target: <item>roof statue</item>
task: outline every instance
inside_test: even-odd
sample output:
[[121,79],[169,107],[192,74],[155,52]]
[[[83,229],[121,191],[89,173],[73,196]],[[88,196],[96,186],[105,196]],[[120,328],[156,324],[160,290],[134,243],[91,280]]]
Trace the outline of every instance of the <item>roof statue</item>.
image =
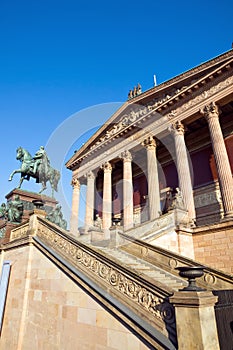
[[140,84],[138,82],[137,86],[134,86],[133,90],[130,90],[128,94],[128,99],[130,99],[139,95],[142,93],[142,88]]
[[47,181],[49,181],[52,189],[52,197],[54,194],[54,190],[57,191],[57,187],[60,177],[60,172],[57,170],[51,167],[49,159],[45,150],[42,145],[38,151],[35,154],[33,158],[30,153],[25,149],[19,146],[17,149],[16,159],[21,162],[21,168],[13,171],[9,177],[9,181],[11,181],[13,177],[16,173],[21,173],[21,177],[18,188],[22,187],[21,186],[24,179],[29,181],[31,177],[35,178],[37,183],[42,183],[42,188],[39,193],[43,192],[47,188],[46,185]]

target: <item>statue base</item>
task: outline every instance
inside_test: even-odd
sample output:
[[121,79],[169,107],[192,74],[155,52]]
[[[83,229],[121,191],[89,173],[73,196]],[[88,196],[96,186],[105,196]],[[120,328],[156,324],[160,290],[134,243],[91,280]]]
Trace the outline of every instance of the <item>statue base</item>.
[[17,195],[23,203],[23,214],[21,222],[11,222],[4,219],[4,218],[0,219],[0,243],[5,243],[9,241],[10,233],[12,229],[16,227],[20,224],[25,222],[29,220],[30,213],[35,209],[35,204],[34,206],[33,201],[42,201],[44,205],[43,204],[43,209],[47,214],[51,212],[59,202],[55,199],[45,195],[27,191],[20,189],[14,189],[9,193],[5,197],[7,201],[7,207],[11,200],[13,201]]

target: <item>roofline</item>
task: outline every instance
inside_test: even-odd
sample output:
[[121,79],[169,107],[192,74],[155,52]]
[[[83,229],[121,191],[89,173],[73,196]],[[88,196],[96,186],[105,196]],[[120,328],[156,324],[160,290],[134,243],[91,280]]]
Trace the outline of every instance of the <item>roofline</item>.
[[225,60],[229,59],[229,57],[233,56],[233,47],[231,49],[223,53],[192,68],[162,83],[143,92],[139,95],[132,98],[123,103],[123,105],[101,126],[87,141],[65,164],[68,169],[71,169],[72,164],[76,158],[78,158],[92,142],[96,138],[101,134],[106,127],[106,124],[111,124],[112,121],[116,119],[116,118],[126,107],[139,102],[148,97],[172,85],[177,82],[179,82],[192,76],[196,71],[200,72],[208,68],[210,68],[216,64],[220,63]]

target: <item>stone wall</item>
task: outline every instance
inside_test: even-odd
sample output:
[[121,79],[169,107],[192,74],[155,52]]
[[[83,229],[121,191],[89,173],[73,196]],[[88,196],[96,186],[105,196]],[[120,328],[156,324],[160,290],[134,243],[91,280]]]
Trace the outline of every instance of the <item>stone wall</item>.
[[33,246],[25,246],[2,253],[2,260],[10,260],[12,264],[3,325],[0,341],[0,348],[11,350],[17,349],[58,350],[65,349],[94,350],[121,349],[143,350],[148,349],[141,341],[83,290],[67,276],[47,258]]
[[223,271],[228,273],[233,274],[233,257],[232,253],[233,245],[233,222],[223,222],[223,223],[210,226],[206,226],[199,228],[195,229],[195,233],[193,235],[193,242],[194,246],[195,260],[200,261],[202,264],[206,264],[214,268],[219,269]]

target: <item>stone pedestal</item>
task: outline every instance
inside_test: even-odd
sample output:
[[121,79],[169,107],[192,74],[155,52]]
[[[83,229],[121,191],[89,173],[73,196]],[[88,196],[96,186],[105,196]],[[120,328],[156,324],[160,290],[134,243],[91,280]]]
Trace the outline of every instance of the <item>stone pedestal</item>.
[[179,350],[190,350],[194,349],[205,350],[220,350],[219,344],[214,310],[214,306],[217,301],[217,297],[210,292],[206,291],[202,292],[184,291],[176,292],[169,300],[175,306],[176,321],[178,345]]
[[13,189],[12,191],[5,196],[8,202],[15,199],[16,196],[19,196],[20,199],[23,203],[24,209],[23,213],[22,222],[28,221],[31,211],[35,209],[33,202],[34,200],[38,200],[43,201],[44,204],[43,209],[47,213],[48,213],[53,209],[55,208],[58,203],[56,199],[51,197],[33,192],[26,191],[21,189]]
[[117,226],[112,226],[110,229],[110,235],[109,248],[114,248],[119,246],[123,244],[124,244],[124,239],[119,236],[120,235],[118,234],[123,232],[123,227],[121,226],[115,225]]
[[[58,202],[54,198],[44,195],[19,189],[14,189],[5,196],[6,200],[7,198],[7,203],[15,199],[17,195],[23,203],[23,214],[22,219],[20,223],[15,222],[11,222],[4,220],[0,220],[0,240],[1,244],[6,243],[10,240],[11,230],[30,219],[32,213],[45,217],[53,208],[55,208]],[[42,210],[36,209],[33,203],[36,200],[43,201],[44,205]]]

